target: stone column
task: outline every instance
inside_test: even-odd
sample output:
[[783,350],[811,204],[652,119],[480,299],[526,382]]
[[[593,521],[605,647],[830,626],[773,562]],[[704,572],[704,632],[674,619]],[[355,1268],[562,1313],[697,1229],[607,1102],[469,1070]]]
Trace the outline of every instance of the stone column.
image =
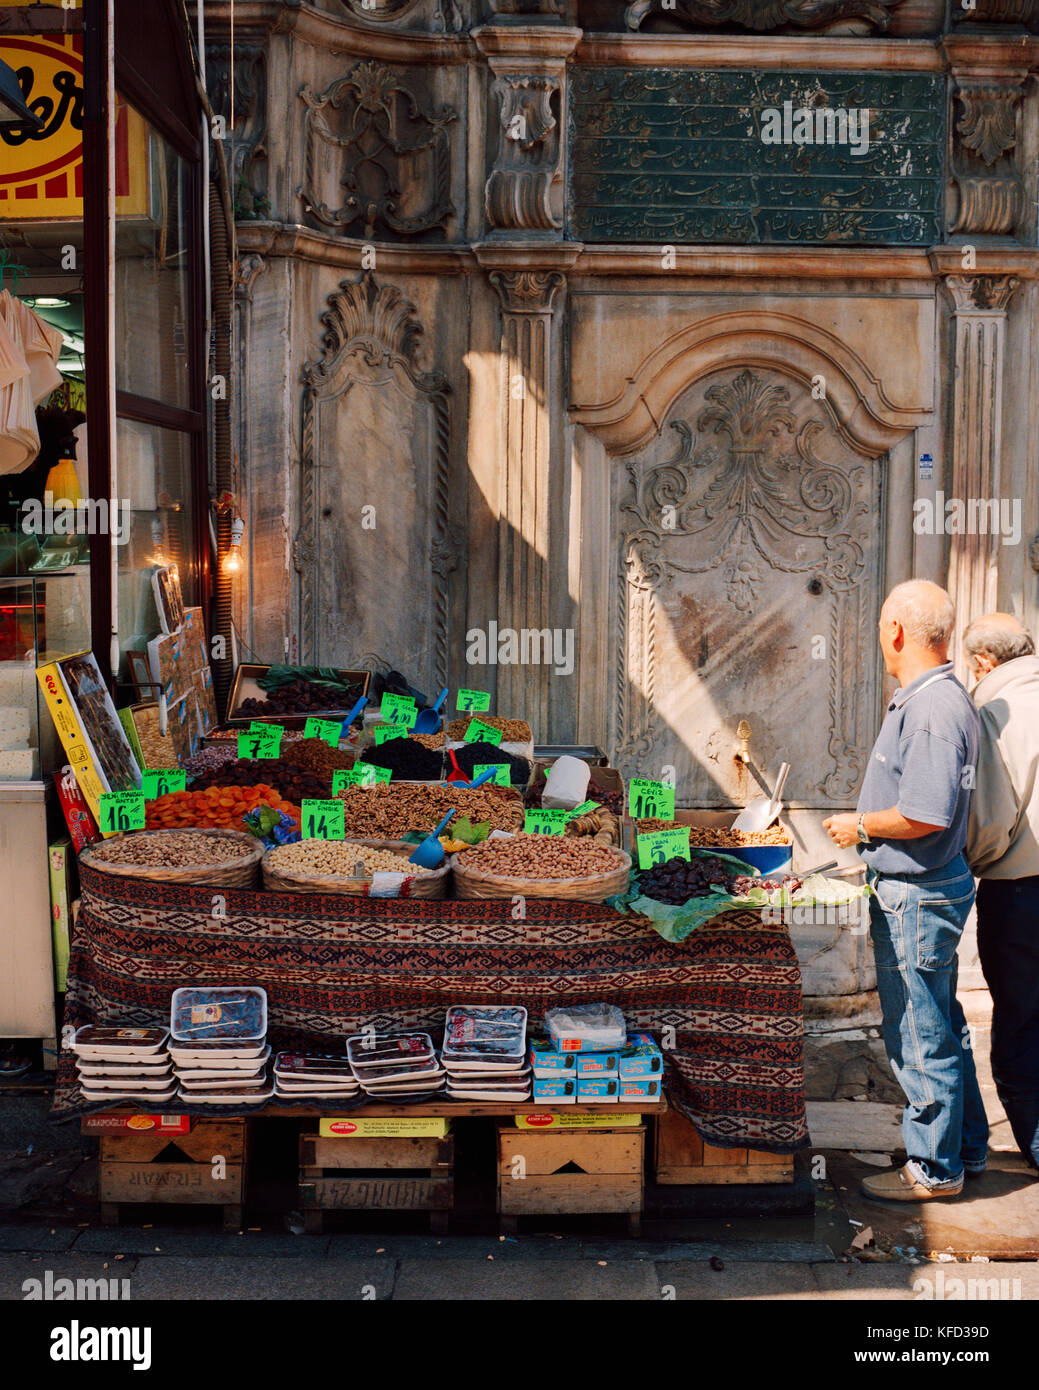
[[[563,620],[551,576],[566,575],[567,516],[563,472],[564,391],[559,360],[562,338],[558,320],[565,302],[564,280],[581,247],[563,241],[563,134],[566,116],[566,61],[582,35],[546,13],[480,27],[472,33],[492,72],[490,103],[497,103],[497,142],[488,152],[484,190],[485,240],[473,248],[501,302],[500,342],[503,451],[499,472],[497,621],[500,628],[550,630]],[[554,738],[550,666],[499,665],[497,672],[497,709],[503,713],[525,713],[539,742]]]
[[[944,281],[954,303],[955,347],[952,447],[947,499],[963,501],[966,520],[970,521],[969,499],[999,499],[1001,479],[1000,461],[1003,370],[1007,306],[1019,280],[1014,275],[948,275]],[[999,534],[990,527],[983,533],[978,525],[974,530],[950,535],[948,586],[958,611],[953,650],[958,674],[962,680],[968,675],[962,648],[962,632],[971,619],[996,607]],[[974,515],[987,515],[983,508]]]

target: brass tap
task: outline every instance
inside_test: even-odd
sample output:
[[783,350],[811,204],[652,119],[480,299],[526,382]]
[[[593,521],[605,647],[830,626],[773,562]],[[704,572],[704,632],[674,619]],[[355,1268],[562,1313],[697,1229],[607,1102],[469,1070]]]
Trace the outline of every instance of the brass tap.
[[737,737],[740,741],[735,754],[736,759],[745,765],[749,765],[750,759],[749,741],[752,733],[749,723],[744,719],[739,721],[737,729]]

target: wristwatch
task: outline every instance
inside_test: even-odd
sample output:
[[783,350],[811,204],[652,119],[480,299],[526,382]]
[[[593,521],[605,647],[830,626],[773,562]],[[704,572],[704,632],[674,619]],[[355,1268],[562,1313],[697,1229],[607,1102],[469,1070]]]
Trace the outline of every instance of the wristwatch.
[[863,844],[870,844],[870,837],[865,828],[864,821],[865,813],[861,813],[858,819],[856,830],[858,841]]

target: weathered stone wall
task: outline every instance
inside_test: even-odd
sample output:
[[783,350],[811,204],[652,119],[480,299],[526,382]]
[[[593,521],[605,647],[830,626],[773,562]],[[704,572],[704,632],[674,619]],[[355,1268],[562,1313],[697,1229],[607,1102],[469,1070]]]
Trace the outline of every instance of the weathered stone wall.
[[[887,687],[875,646],[875,620],[884,590],[915,573],[950,583],[964,618],[998,603],[1036,624],[1039,512],[1036,191],[1039,43],[1019,0],[983,0],[950,30],[932,0],[869,6],[834,0],[819,28],[767,30],[756,0],[728,4],[683,0],[675,12],[500,0],[495,13],[455,0],[329,0],[320,5],[241,0],[235,7],[235,128],[228,148],[239,182],[238,447],[250,582],[239,593],[239,627],[258,658],[394,664],[430,690],[442,683],[490,688],[501,711],[527,715],[540,741],[601,743],[627,773],[675,767],[685,804],[726,805],[757,789],[733,760],[738,720],[749,720],[753,769],[770,782],[785,757],[800,867],[831,857],[818,823],[828,809],[852,805]],[[753,144],[763,102],[789,98],[875,108],[868,164],[841,147],[795,149]],[[854,1019],[871,1003],[872,959],[864,937],[795,928],[807,990],[823,1013]],[[574,664],[469,665],[465,634],[491,625],[573,632]],[[914,504],[938,494],[1020,500],[1020,536],[952,535],[914,524]],[[229,4],[206,5],[215,72],[230,102]]]

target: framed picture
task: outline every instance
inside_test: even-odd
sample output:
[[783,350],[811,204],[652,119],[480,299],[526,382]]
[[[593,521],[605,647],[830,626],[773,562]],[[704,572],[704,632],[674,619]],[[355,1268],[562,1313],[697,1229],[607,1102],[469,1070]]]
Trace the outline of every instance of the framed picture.
[[137,651],[128,651],[126,655],[130,680],[136,688],[138,700],[143,702],[153,698],[159,687],[152,679],[149,658],[147,652]]
[[184,624],[185,614],[179,578],[179,571],[176,565],[158,567],[153,571],[152,582],[158,614],[163,633],[167,635],[177,633]]

